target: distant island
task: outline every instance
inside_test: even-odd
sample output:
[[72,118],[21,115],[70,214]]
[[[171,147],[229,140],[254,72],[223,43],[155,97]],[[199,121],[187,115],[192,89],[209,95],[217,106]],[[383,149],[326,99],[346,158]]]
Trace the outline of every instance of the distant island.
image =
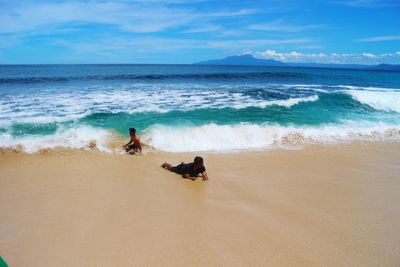
[[223,59],[219,59],[203,61],[195,63],[193,64],[202,65],[224,65],[251,66],[261,66],[284,67],[301,67],[324,68],[332,68],[355,69],[378,70],[391,71],[400,71],[400,65],[388,64],[371,65],[351,64],[335,64],[313,63],[287,63],[271,59],[262,59],[256,58],[249,54],[245,54],[247,55],[231,56],[227,57]]

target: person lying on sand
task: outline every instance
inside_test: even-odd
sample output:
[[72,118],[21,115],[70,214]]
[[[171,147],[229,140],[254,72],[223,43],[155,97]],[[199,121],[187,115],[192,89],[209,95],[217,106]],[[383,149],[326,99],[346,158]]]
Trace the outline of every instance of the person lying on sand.
[[130,138],[131,138],[129,142],[123,146],[127,153],[133,154],[140,151],[141,154],[142,150],[142,145],[140,139],[136,134],[136,129],[134,128],[130,128],[129,130]]
[[198,176],[200,173],[202,177],[203,182],[204,181],[208,180],[208,176],[205,168],[203,158],[199,156],[196,156],[193,163],[190,163],[186,164],[182,162],[182,163],[176,166],[172,166],[172,165],[166,162],[161,165],[161,167],[172,172],[182,175],[182,177],[186,179],[190,179],[194,181]]

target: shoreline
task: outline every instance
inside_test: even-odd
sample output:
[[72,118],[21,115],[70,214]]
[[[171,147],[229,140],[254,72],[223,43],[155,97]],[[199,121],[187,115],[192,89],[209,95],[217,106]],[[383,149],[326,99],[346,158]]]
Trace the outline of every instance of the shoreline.
[[[108,265],[115,266],[138,265],[165,266],[227,266],[250,265],[306,266],[397,266],[400,262],[400,207],[396,204],[400,197],[400,142],[369,143],[313,146],[292,150],[282,149],[234,153],[172,153],[153,151],[141,156],[122,155],[91,151],[51,150],[38,154],[0,152],[0,249],[3,259],[11,266],[91,266]],[[159,167],[165,160],[174,164],[192,159],[197,154],[202,155],[210,178],[209,182],[186,180]]]
[[109,142],[110,150],[106,151],[101,150],[97,147],[96,142],[89,142],[89,145],[81,148],[66,147],[62,146],[41,148],[32,152],[25,151],[22,145],[18,145],[15,147],[0,147],[0,157],[14,155],[26,155],[30,156],[49,155],[57,156],[58,155],[64,155],[76,153],[92,153],[97,155],[131,157],[144,157],[156,154],[175,155],[195,155],[199,154],[206,155],[242,155],[257,153],[266,153],[276,151],[290,151],[324,149],[340,148],[353,146],[357,147],[372,146],[400,146],[400,142],[397,140],[350,140],[346,142],[311,143],[293,143],[287,142],[272,144],[265,147],[255,148],[232,149],[220,150],[189,151],[177,152],[161,150],[153,147],[145,143],[142,143],[144,149],[142,154],[130,154],[126,153],[122,146],[129,138],[118,138],[120,139]]

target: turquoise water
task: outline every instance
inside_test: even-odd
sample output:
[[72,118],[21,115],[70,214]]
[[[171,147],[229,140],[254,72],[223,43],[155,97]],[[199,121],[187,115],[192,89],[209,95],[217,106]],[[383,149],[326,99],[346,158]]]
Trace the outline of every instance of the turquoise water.
[[15,147],[19,145],[29,152],[49,147],[85,148],[95,141],[100,150],[115,151],[108,143],[121,135],[127,137],[127,128],[136,127],[144,142],[158,149],[168,151],[219,151],[243,149],[264,149],[274,145],[344,142],[372,140],[398,140],[400,125],[400,73],[379,71],[296,68],[206,66],[182,65],[24,65],[20,66],[0,66],[0,147]]

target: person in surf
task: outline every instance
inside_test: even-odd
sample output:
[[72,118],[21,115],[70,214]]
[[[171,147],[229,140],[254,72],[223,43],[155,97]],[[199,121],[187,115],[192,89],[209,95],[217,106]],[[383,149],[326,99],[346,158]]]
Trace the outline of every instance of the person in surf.
[[139,152],[142,153],[142,144],[139,137],[136,134],[136,129],[134,128],[130,128],[129,131],[130,137],[130,141],[122,147],[126,150],[126,152],[130,154],[134,154]]
[[204,181],[208,180],[208,176],[204,165],[204,161],[202,157],[198,156],[197,155],[192,163],[185,164],[183,161],[180,165],[174,166],[166,162],[161,165],[161,167],[172,172],[182,175],[182,178],[194,180],[201,174],[202,178],[203,182]]

